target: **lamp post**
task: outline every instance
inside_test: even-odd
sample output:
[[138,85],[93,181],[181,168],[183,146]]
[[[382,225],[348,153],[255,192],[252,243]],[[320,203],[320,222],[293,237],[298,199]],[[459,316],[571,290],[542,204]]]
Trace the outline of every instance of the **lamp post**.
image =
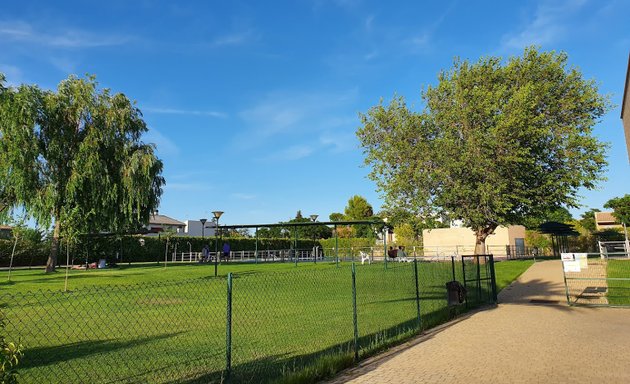
[[203,218],[199,220],[201,223],[202,241],[204,237],[205,224],[207,221],[207,219],[205,218]]
[[224,212],[222,211],[213,211],[212,213],[214,217],[215,221],[215,278],[218,274],[218,261],[219,257],[218,250],[218,240],[219,220],[221,216]]
[[[314,263],[316,263],[317,257],[317,250],[315,246],[315,241],[316,233],[315,228],[313,225],[314,230],[313,231],[313,251]],[[316,214],[312,214],[311,213],[310,218],[312,222],[316,222],[318,215]]]

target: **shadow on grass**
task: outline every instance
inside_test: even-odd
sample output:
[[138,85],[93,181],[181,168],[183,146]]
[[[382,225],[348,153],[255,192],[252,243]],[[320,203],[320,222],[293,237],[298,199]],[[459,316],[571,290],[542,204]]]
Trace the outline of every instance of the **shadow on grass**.
[[24,369],[45,366],[62,363],[71,360],[125,349],[131,347],[137,347],[157,340],[166,339],[176,336],[185,332],[177,332],[124,341],[106,340],[100,340],[71,343],[57,346],[32,348],[26,348],[23,359],[20,362],[20,369]]
[[[285,353],[252,360],[233,366],[230,377],[231,382],[238,383],[281,383],[285,384],[314,383],[331,377],[344,369],[354,365],[354,352],[352,338],[319,351],[295,356],[289,350]],[[419,330],[416,317],[369,334],[360,336],[358,340],[360,351],[360,360],[374,355],[390,347],[404,342],[418,335],[421,330],[429,329],[455,318],[473,308],[457,307],[444,307],[422,315],[422,326]],[[184,384],[219,383],[226,380],[225,371],[212,371],[197,377],[175,381]],[[239,351],[237,347],[232,354],[242,353],[248,351]],[[264,353],[264,351],[251,351],[251,353]]]

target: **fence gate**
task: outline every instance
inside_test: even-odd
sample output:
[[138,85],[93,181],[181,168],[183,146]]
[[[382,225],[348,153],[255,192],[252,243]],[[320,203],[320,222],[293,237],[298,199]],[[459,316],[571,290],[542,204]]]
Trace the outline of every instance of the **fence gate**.
[[625,252],[617,253],[561,253],[567,301],[569,305],[596,306],[630,306],[630,254]]
[[496,279],[494,269],[494,260],[493,255],[462,255],[462,270],[463,284],[467,291],[466,302],[466,306],[475,306],[484,303],[497,302]]

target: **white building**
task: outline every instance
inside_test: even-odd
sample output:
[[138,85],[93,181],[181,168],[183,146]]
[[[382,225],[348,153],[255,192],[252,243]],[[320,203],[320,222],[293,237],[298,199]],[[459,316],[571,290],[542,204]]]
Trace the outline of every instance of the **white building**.
[[202,225],[201,221],[197,220],[186,220],[185,225],[185,235],[189,236],[200,237],[203,235],[205,237],[214,237],[215,233],[216,223],[212,220],[208,220],[203,228],[203,234],[202,231]]

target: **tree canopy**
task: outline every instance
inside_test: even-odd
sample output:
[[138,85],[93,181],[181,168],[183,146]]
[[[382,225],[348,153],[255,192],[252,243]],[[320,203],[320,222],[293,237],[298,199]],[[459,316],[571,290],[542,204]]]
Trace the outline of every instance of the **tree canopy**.
[[566,208],[562,207],[557,207],[555,208],[541,213],[536,216],[528,216],[524,218],[522,224],[528,229],[538,229],[540,225],[546,222],[552,222],[567,223],[571,222],[573,218],[570,212]]
[[383,194],[386,209],[398,207],[422,217],[445,216],[461,220],[475,232],[477,240],[476,252],[483,252],[486,237],[500,225],[523,223],[525,217],[539,215],[562,206],[571,208],[578,205],[578,190],[583,187],[592,189],[602,177],[607,146],[592,135],[592,129],[609,107],[608,97],[600,95],[594,80],[585,80],[578,69],[568,67],[566,54],[527,48],[521,56],[509,58],[505,63],[498,57],[485,57],[474,63],[456,59],[452,68],[439,74],[437,85],[429,86],[421,95],[426,107],[420,112],[411,111],[403,97],[397,96],[388,104],[380,103],[361,116],[362,126],[356,132],[366,155],[365,163],[371,167],[370,176]]
[[[154,146],[143,142],[140,137],[148,130],[139,109],[122,93],[113,93],[108,89],[99,89],[95,77],[79,78],[71,76],[59,84],[56,91],[47,91],[33,85],[23,85],[17,88],[0,87],[0,199],[10,208],[23,207],[29,215],[45,226],[54,224],[52,252],[47,265],[47,271],[54,271],[60,237],[71,238],[78,234],[105,231],[125,231],[137,228],[148,221],[150,213],[158,206],[164,180],[161,175],[162,163],[154,153]],[[5,77],[0,77],[1,85]]]
[[592,233],[596,231],[595,213],[600,211],[600,210],[596,208],[592,208],[585,212],[581,215],[581,219],[579,221],[581,226],[586,230]]
[[626,225],[630,225],[630,194],[627,194],[622,197],[619,197],[611,199],[604,204],[605,208],[613,209],[613,216],[621,223],[625,223]]
[[[363,196],[355,195],[349,199],[344,211],[344,220],[352,221],[353,220],[364,220],[372,218],[374,215],[373,208]],[[374,235],[373,230],[370,225],[353,225],[353,231],[352,236],[357,237],[366,238]]]

